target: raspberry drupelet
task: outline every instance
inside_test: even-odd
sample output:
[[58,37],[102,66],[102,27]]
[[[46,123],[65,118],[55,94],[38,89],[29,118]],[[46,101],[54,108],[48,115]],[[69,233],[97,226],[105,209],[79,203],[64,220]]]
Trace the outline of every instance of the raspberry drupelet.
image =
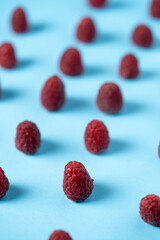
[[6,194],[9,188],[9,183],[8,179],[5,174],[5,173],[0,166],[0,199],[4,197]]
[[155,18],[158,18],[159,20],[160,16],[160,0],[153,0],[151,4],[150,11],[151,16]]
[[83,18],[80,22],[77,28],[77,34],[76,32],[77,38],[77,39],[85,43],[88,43],[94,41],[94,40],[96,36],[96,30],[95,25],[92,19],[87,17],[85,18]]
[[60,78],[57,76],[52,76],[52,77],[48,79],[45,83],[41,92],[41,102],[44,107],[49,111],[56,111],[58,110],[64,105],[65,101],[65,96],[64,85]]
[[93,120],[87,125],[84,136],[85,144],[86,147],[88,151],[94,154],[98,154],[98,153],[102,152],[108,148],[110,141],[109,134],[107,128],[102,121],[97,120]]
[[12,28],[14,32],[19,33],[23,33],[27,31],[28,29],[28,25],[26,16],[25,12],[23,8],[20,7],[16,9],[15,10],[13,13],[11,21]]
[[15,142],[17,149],[25,153],[26,154],[32,155],[32,154],[36,153],[39,148],[40,148],[41,140],[39,129],[37,127],[35,123],[31,122],[26,120],[26,121],[21,122],[18,126],[16,130],[17,130],[15,141]]
[[73,201],[77,202],[81,202],[87,199],[91,194],[94,187],[93,182],[93,181],[87,171],[83,164],[79,162],[75,161],[70,161],[65,167],[63,182],[63,188],[65,195],[66,193],[67,198]]
[[50,235],[49,240],[72,240],[72,239],[68,233],[62,230],[56,230]]
[[115,114],[119,112],[122,109],[123,105],[123,100],[121,91],[118,85],[114,83],[110,82],[102,85],[99,90],[97,98],[97,105],[99,109],[103,112],[110,114]]
[[139,74],[139,69],[137,57],[132,54],[128,54],[124,56],[121,61],[120,66],[119,72],[122,78],[129,79],[137,78]]
[[60,70],[65,74],[71,76],[77,76],[82,74],[83,70],[83,66],[82,64],[80,52],[76,49],[74,48],[70,48],[66,50],[62,56],[60,62]]
[[89,4],[93,7],[96,8],[100,8],[104,7],[107,3],[107,0],[88,0]]
[[7,42],[5,43],[3,43],[0,47],[0,63],[1,67],[8,69],[14,68],[16,66],[17,62],[14,49],[12,45],[13,44],[11,44]]
[[133,32],[132,37],[133,42],[137,45],[141,47],[148,48],[150,48],[153,42],[153,38],[152,33],[149,27],[148,27],[144,25],[140,25],[138,26],[137,26]]
[[141,217],[144,221],[145,222],[154,226],[160,227],[160,198],[156,195],[151,194],[153,195],[148,195],[141,200],[140,205],[140,215]]

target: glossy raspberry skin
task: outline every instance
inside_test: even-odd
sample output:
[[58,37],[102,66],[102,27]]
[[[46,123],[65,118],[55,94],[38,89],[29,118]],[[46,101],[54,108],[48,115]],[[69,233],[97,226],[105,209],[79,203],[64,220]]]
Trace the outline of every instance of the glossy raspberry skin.
[[0,168],[0,199],[3,198],[6,194],[9,188],[9,182],[6,176],[5,175],[5,174],[1,167]]
[[133,33],[132,38],[133,42],[137,45],[141,47],[147,48],[151,47],[151,46],[153,42],[153,38],[152,33],[149,27],[148,27],[144,25],[140,25],[136,27]]
[[49,111],[56,111],[60,109],[64,104],[65,102],[65,98],[64,85],[60,78],[57,76],[52,76],[52,77],[48,79],[45,83],[41,92],[41,102],[44,107]]
[[88,0],[89,4],[93,7],[96,8],[100,8],[104,7],[107,3],[107,0]]
[[16,57],[15,56],[15,52],[13,46],[9,43],[5,42],[7,43],[3,43],[0,47],[0,63],[1,67],[8,69],[14,68],[17,63]]
[[153,0],[151,4],[150,11],[151,16],[155,18],[158,18],[159,20],[160,16],[160,0]]
[[23,33],[27,31],[28,29],[28,25],[26,15],[24,11],[24,9],[23,9],[20,7],[16,9],[13,13],[11,21],[13,31],[15,31],[17,33]]
[[39,129],[37,127],[35,123],[26,120],[22,122],[18,125],[17,130],[15,141],[17,149],[25,153],[30,155],[36,153],[39,148],[40,148],[41,140]]
[[103,112],[110,114],[115,114],[119,112],[122,109],[123,105],[123,100],[120,88],[114,83],[111,82],[103,84],[99,90],[97,98],[97,105],[99,109]]
[[85,43],[87,43],[91,42],[95,39],[96,35],[96,30],[95,25],[92,19],[87,17],[85,18],[83,18],[80,22],[77,28],[77,39]]
[[49,239],[50,240],[72,240],[72,239],[68,233],[62,230],[55,230],[51,235]]
[[110,140],[108,131],[106,127],[102,121],[96,120],[92,120],[87,126],[85,132],[84,138],[85,142],[85,145],[88,151],[94,154],[98,154],[98,153],[102,152],[108,148]]
[[160,198],[156,195],[148,195],[142,199],[140,203],[140,215],[141,217],[145,222],[154,226],[160,227]]
[[63,183],[63,188],[65,195],[66,193],[67,198],[71,200],[76,202],[80,202],[86,200],[91,194],[94,187],[93,185],[93,181],[87,171],[83,164],[79,162],[74,161],[70,161],[65,167]]
[[80,53],[77,49],[73,48],[70,48],[66,50],[62,56],[60,62],[60,70],[65,74],[71,76],[76,76],[81,75],[83,71],[83,67],[82,65]]
[[138,60],[137,59],[133,54],[128,54],[123,57],[121,61],[120,66],[119,72],[122,78],[129,79],[137,78],[139,74]]

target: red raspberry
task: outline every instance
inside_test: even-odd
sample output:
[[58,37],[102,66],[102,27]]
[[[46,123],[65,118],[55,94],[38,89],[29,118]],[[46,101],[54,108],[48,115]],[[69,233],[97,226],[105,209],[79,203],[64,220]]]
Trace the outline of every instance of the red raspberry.
[[62,56],[60,62],[60,68],[63,73],[70,76],[75,76],[79,75],[83,72],[83,68],[81,60],[81,58],[80,54],[78,50],[74,48],[70,48],[66,50]]
[[160,227],[160,198],[156,195],[148,195],[142,199],[140,203],[140,215],[141,217],[145,222],[154,226]]
[[37,127],[33,122],[28,121],[24,121],[20,123],[17,128],[17,132],[15,141],[17,149],[25,153],[26,154],[30,154],[30,155],[35,153],[36,151],[37,153],[38,148],[40,148],[41,141],[39,129]]
[[73,201],[78,202],[84,201],[86,199],[90,196],[94,187],[93,185],[93,181],[87,171],[83,164],[79,162],[74,161],[70,161],[65,167],[63,183],[63,188],[65,195],[66,193],[67,198]]
[[137,26],[133,33],[132,38],[133,41],[136,45],[147,48],[151,47],[151,46],[153,42],[153,38],[151,30],[146,26],[144,25],[141,25]]
[[107,2],[107,0],[88,0],[89,4],[93,7],[97,8],[101,8],[105,6]]
[[121,91],[119,87],[114,83],[113,83],[109,82],[111,83],[106,83],[102,85],[99,91],[97,98],[97,105],[99,109],[103,112],[110,114],[115,114],[119,112],[122,108],[123,104],[123,101]]
[[0,63],[1,67],[8,69],[13,68],[14,68],[17,62],[15,55],[14,49],[12,45],[9,43],[3,43],[0,47]]
[[96,120],[92,120],[87,126],[86,130],[85,131],[85,135],[84,137],[85,141],[85,145],[88,151],[94,154],[97,154],[107,149],[109,145],[110,140],[108,131],[106,127],[102,121]]
[[138,61],[136,57],[132,54],[127,54],[129,55],[124,56],[122,60],[121,61],[119,72],[122,78],[129,79],[137,78],[139,74]]
[[5,175],[5,174],[1,167],[0,168],[0,199],[3,198],[6,194],[9,188],[9,182],[6,176]]
[[150,8],[150,12],[152,17],[156,18],[160,18],[160,0],[153,0]]
[[57,230],[53,232],[50,237],[49,240],[72,240],[72,239],[68,233],[62,230]]
[[23,33],[27,31],[28,27],[28,25],[25,12],[24,11],[21,7],[20,7],[16,9],[13,13],[11,21],[12,25],[13,32],[14,30],[17,33]]
[[91,42],[95,39],[96,35],[96,30],[93,20],[90,18],[83,18],[80,22],[77,29],[77,39],[83,42],[87,43]]
[[47,80],[44,85],[41,94],[41,102],[42,104],[47,110],[52,111],[56,111],[60,109],[64,104],[65,102],[65,98],[64,85],[60,78],[57,76],[53,76]]
[[160,143],[158,149],[158,155],[160,159]]

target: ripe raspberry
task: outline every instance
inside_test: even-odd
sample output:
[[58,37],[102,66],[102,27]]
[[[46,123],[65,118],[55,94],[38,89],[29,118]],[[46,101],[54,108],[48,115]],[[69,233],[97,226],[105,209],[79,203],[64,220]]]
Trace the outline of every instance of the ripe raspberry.
[[145,222],[154,226],[160,227],[160,198],[156,195],[148,195],[142,199],[140,203],[140,215],[141,217]]
[[6,194],[9,188],[9,182],[6,176],[5,175],[5,174],[1,167],[0,168],[0,199],[3,198]]
[[35,123],[26,120],[20,123],[17,128],[17,132],[15,141],[17,149],[25,153],[26,154],[30,154],[30,155],[35,153],[40,147],[41,141],[39,129],[37,127]]
[[93,185],[93,181],[87,171],[83,164],[79,162],[74,161],[70,161],[65,167],[63,183],[63,188],[65,195],[66,193],[67,198],[73,201],[78,202],[84,201],[86,199],[90,196],[94,187]]
[[72,240],[72,239],[68,233],[62,230],[57,230],[53,232],[50,237],[49,240]]
[[158,149],[158,155],[160,159],[160,143]]
[[15,55],[14,49],[12,45],[9,43],[3,43],[0,47],[0,63],[1,67],[8,69],[13,68],[14,68],[17,62]]
[[160,18],[160,0],[153,0],[150,8],[150,13],[152,17],[156,18]]
[[113,83],[109,82],[111,83],[106,83],[102,85],[98,93],[97,100],[97,105],[99,109],[103,112],[110,114],[115,114],[119,112],[122,108],[123,104],[123,101],[121,91],[119,87],[114,83]]
[[137,26],[133,33],[132,38],[133,41],[136,45],[147,48],[151,47],[151,46],[153,42],[153,38],[151,30],[146,26],[144,25],[141,25]]
[[77,39],[83,42],[87,43],[91,42],[95,39],[96,35],[96,30],[93,20],[90,18],[83,18],[80,22],[77,29]]
[[74,48],[70,48],[66,50],[62,56],[60,62],[60,68],[63,73],[70,76],[75,76],[79,75],[83,72],[83,68],[81,60],[81,58],[80,54],[78,50]]
[[97,8],[101,8],[105,6],[107,2],[107,0],[88,0],[89,4],[93,7]]
[[122,60],[121,61],[119,72],[122,78],[129,79],[137,78],[139,74],[138,61],[136,57],[132,54],[127,54],[129,55],[124,56]]
[[85,145],[88,151],[94,154],[97,154],[107,149],[109,145],[110,140],[108,131],[106,127],[102,121],[96,120],[92,120],[87,126],[86,130],[85,131],[85,135],[84,137],[85,141]]
[[25,12],[24,13],[24,9],[23,9],[20,7],[16,9],[13,13],[11,21],[13,31],[15,31],[17,33],[23,33],[27,31],[28,27],[28,25]]
[[42,104],[47,110],[52,111],[56,111],[60,109],[64,104],[65,102],[65,98],[64,85],[60,78],[57,76],[53,76],[47,80],[44,85],[41,94],[41,102]]

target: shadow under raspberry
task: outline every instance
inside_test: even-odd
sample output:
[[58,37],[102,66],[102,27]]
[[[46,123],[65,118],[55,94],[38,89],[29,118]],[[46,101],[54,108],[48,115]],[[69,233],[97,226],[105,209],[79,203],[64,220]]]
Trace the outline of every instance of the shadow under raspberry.
[[130,148],[131,146],[130,142],[128,141],[130,140],[124,141],[125,140],[111,138],[109,147],[108,148],[108,149],[100,154],[98,155],[101,156],[99,155],[103,156],[107,156],[107,155],[109,156],[111,154],[115,154],[126,151],[126,149]]
[[34,63],[35,65],[35,60],[33,59],[22,59],[24,60],[20,60],[17,65],[16,68],[16,69],[20,70],[18,69],[24,69],[33,65]]
[[144,111],[145,107],[145,106],[141,104],[143,103],[130,102],[124,102],[124,104],[123,108],[119,114],[116,115],[119,116],[133,114],[139,112]]
[[124,8],[126,8],[130,6],[132,2],[130,1],[123,1],[120,0],[116,1],[112,1],[108,3],[108,9],[114,10],[118,10]]
[[139,78],[136,80],[141,80],[139,81],[145,80],[143,81],[149,80],[154,81],[152,80],[158,76],[158,73],[156,71],[150,70],[144,70],[146,71],[142,71],[140,74]]
[[97,75],[104,74],[105,70],[104,68],[97,66],[90,66],[86,67],[86,68],[84,72],[84,76],[91,77]]
[[52,140],[48,139],[42,139],[41,146],[40,148],[35,155],[38,156],[46,154],[55,153],[61,149],[61,147],[59,143],[57,142],[53,142]]
[[37,23],[32,25],[29,30],[28,33],[37,33],[47,30],[51,27],[51,24],[50,23],[46,23],[42,22],[44,23]]
[[102,44],[105,43],[103,44],[108,43],[112,43],[117,41],[118,43],[121,39],[120,38],[121,36],[111,33],[99,33],[97,37],[98,38],[96,38],[94,43],[97,44],[95,43],[99,44],[98,43]]
[[92,193],[88,199],[84,201],[84,203],[88,203],[93,202],[102,201],[106,199],[110,199],[109,198],[114,196],[115,194],[115,189],[106,184],[102,182],[95,181],[94,184],[94,188]]
[[21,92],[17,90],[13,89],[2,89],[1,98],[0,96],[0,101],[3,101],[1,102],[13,99],[21,96]]
[[68,97],[65,104],[61,110],[59,111],[74,111],[75,113],[76,109],[78,111],[83,110],[90,107],[89,105],[90,101],[89,103],[87,100],[81,98],[69,97]]
[[6,196],[1,199],[0,198],[0,203],[1,201],[3,202],[12,200],[19,199],[23,197],[28,194],[28,190],[24,188],[21,188],[23,187],[17,185],[11,184],[7,193]]

